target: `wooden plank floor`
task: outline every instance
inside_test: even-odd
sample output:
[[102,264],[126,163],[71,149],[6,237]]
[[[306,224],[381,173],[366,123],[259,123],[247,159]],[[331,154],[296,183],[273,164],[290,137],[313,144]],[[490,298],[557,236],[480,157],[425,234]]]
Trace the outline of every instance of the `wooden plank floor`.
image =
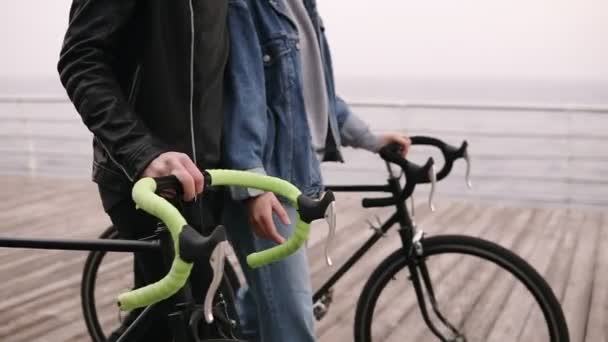
[[[608,341],[608,214],[606,210],[559,207],[531,207],[444,199],[437,202],[438,212],[431,214],[422,205],[417,208],[417,222],[428,234],[457,233],[480,236],[511,248],[524,257],[547,278],[564,307],[573,342],[590,341]],[[38,341],[87,341],[88,337],[80,310],[79,290],[81,271],[86,253],[80,252],[0,249],[0,342]],[[0,235],[18,237],[95,238],[110,223],[102,211],[94,186],[86,181],[59,181],[16,177],[0,177]],[[442,279],[437,292],[456,298],[466,298],[463,291],[473,286],[477,293],[484,293],[475,304],[475,313],[505,321],[511,313],[518,313],[520,302],[508,301],[522,290],[512,287],[513,283],[490,270],[479,272],[482,278],[470,278],[475,263],[438,263],[432,266],[434,279]],[[317,324],[317,334],[323,342],[352,340],[354,309],[362,287],[374,268],[400,244],[393,231],[378,243],[334,288],[334,301],[326,317]],[[389,208],[370,211],[359,208],[359,195],[339,195],[339,228],[333,253],[334,262],[339,265],[372,234],[364,221],[373,215],[385,218],[390,212]],[[414,307],[415,299],[410,289],[407,295],[390,297],[395,301],[380,303],[376,311],[393,318],[384,321],[377,333],[386,341],[399,340],[400,333],[406,333],[415,341],[429,341]],[[122,275],[129,270],[129,261],[118,260],[106,265],[107,286],[100,294],[107,308],[101,318],[109,324],[118,319],[113,296],[127,285],[121,283]],[[313,286],[318,287],[334,271],[324,266],[323,239],[327,229],[319,223],[314,229],[309,248]],[[477,320],[463,321],[484,336],[480,340],[513,340],[500,338],[510,332],[497,329],[486,331],[474,325]],[[520,330],[520,341],[536,341],[534,326],[535,319],[532,315],[525,325],[507,328]],[[398,294],[409,289],[396,286],[387,291]],[[495,285],[493,294],[481,291],[489,284]],[[499,310],[495,305],[494,298],[505,298]],[[470,286],[461,286],[468,281]]]

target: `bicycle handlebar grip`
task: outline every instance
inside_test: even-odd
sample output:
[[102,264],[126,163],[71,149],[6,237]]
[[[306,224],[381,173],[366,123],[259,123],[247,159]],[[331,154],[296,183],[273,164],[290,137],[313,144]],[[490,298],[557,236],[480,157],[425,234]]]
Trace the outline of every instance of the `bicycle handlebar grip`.
[[174,174],[169,176],[157,177],[154,178],[156,185],[155,193],[161,193],[164,191],[170,190],[175,191],[176,197],[181,197],[183,194],[183,189],[182,185],[179,180]]
[[410,138],[413,145],[427,145],[437,147],[442,153],[444,157],[445,163],[442,168],[437,174],[437,180],[441,180],[445,178],[451,171],[453,167],[454,162],[458,159],[464,157],[468,147],[468,143],[466,140],[462,143],[460,148],[455,147],[435,138],[423,136],[414,136]]
[[209,184],[213,186],[236,186],[252,188],[275,193],[284,197],[287,199],[297,208],[297,200],[301,193],[299,189],[287,181],[277,178],[245,171],[215,169],[206,171],[210,180]]
[[148,306],[171,297],[175,293],[184,286],[190,274],[193,265],[176,258],[173,263],[169,272],[164,278],[157,282],[135,290],[119,295],[118,302],[120,309],[124,311],[130,311],[142,307]]
[[295,231],[287,241],[280,245],[270,248],[266,250],[249,254],[246,259],[248,264],[251,268],[258,268],[283,259],[293,254],[304,244],[308,237],[310,228],[310,224],[302,221],[298,215],[298,218]]
[[430,137],[424,136],[412,136],[410,138],[412,145],[427,145],[434,146],[442,150],[447,146],[450,146],[444,142],[438,139]]
[[335,201],[335,197],[332,191],[327,191],[324,195],[320,200],[314,200],[308,197],[301,195],[298,198],[298,211],[301,218],[304,222],[309,223],[315,220],[320,219],[324,217],[327,209],[331,203]]
[[[192,261],[196,260],[201,248],[208,245],[212,241],[222,239],[224,235],[217,232],[208,238],[196,238],[179,211],[166,200],[154,193],[164,187],[179,191],[181,187],[175,177],[171,176],[158,179],[148,178],[140,179],[133,188],[132,195],[137,207],[160,219],[166,224],[174,244],[175,257],[170,270],[164,278],[157,282],[141,288],[119,295],[118,302],[120,308],[127,311],[150,305],[168,298],[184,286],[190,274],[193,265]],[[294,253],[307,240],[311,221],[321,217],[334,200],[333,194],[329,192],[321,201],[314,201],[301,194],[300,190],[287,181],[276,178],[243,171],[227,170],[207,170],[206,184],[215,185],[243,186],[273,192],[287,198],[298,211],[295,233],[284,244],[259,252],[249,255],[247,259],[249,265],[254,268],[282,259]],[[180,246],[184,242],[183,251],[186,261],[182,258]],[[182,236],[182,232],[189,236]]]
[[143,178],[136,183],[132,191],[132,195],[137,207],[162,220],[167,226],[172,238],[176,255],[169,272],[164,278],[157,282],[141,288],[122,294],[118,297],[118,302],[119,306],[122,310],[129,311],[141,307],[148,306],[154,303],[168,298],[184,286],[188,278],[193,265],[182,260],[179,255],[179,237],[183,227],[186,226],[186,222],[177,209],[163,198],[155,194],[157,187],[156,181],[151,178]]
[[403,168],[407,168],[408,161],[401,155],[402,147],[399,143],[390,143],[381,148],[379,151],[380,156],[386,161],[394,163],[401,166]]
[[[253,253],[247,256],[247,262],[250,267],[257,268],[273,262],[278,261],[287,257],[294,253],[304,244],[308,237],[310,228],[310,221],[324,216],[317,217],[317,212],[325,213],[324,212],[334,199],[331,192],[326,193],[326,195],[321,201],[314,201],[301,194],[300,190],[290,183],[281,179],[244,171],[230,170],[206,170],[211,179],[210,184],[213,186],[239,186],[258,189],[265,191],[270,191],[287,198],[298,211],[296,226],[294,233],[282,244],[263,251]],[[307,211],[311,211],[311,220],[307,215]],[[306,203],[313,203],[315,208],[311,207]]]

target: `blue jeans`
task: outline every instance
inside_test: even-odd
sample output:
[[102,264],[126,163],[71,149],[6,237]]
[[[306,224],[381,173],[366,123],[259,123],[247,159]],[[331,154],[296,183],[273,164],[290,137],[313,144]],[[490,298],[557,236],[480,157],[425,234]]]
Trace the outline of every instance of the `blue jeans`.
[[[312,308],[312,296],[308,264],[305,248],[301,248],[293,255],[279,262],[256,269],[252,269],[247,266],[245,259],[247,255],[253,252],[273,247],[275,243],[258,237],[253,233],[248,223],[246,208],[242,203],[228,200],[224,212],[224,223],[228,231],[228,235],[242,267],[249,287],[240,290],[238,308],[244,336],[248,341],[257,342],[315,342],[314,323]],[[296,209],[282,202],[289,215],[292,225],[284,225],[275,217],[275,223],[280,234],[287,238],[294,232],[296,217]]]

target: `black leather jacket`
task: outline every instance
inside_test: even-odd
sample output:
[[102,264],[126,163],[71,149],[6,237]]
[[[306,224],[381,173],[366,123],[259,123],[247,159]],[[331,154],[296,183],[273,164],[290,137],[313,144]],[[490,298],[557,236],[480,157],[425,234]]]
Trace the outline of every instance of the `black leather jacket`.
[[227,0],[73,0],[69,22],[58,65],[61,81],[85,124],[94,135],[93,147],[94,151],[93,178],[101,187],[112,191],[128,193],[133,182],[153,159],[163,152],[172,151],[187,153],[201,169],[216,167],[219,162],[222,118],[223,75],[228,53],[228,35],[226,22]]

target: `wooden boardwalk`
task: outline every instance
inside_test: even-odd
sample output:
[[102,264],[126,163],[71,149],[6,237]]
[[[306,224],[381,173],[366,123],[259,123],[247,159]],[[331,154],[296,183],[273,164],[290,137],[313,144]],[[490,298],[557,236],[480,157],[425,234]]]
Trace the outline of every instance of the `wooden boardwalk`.
[[[608,212],[603,209],[576,209],[564,207],[530,207],[439,198],[437,205],[438,213],[430,214],[423,206],[419,206],[417,220],[420,227],[430,234],[459,233],[479,236],[498,242],[522,255],[547,278],[564,307],[573,342],[608,341]],[[80,275],[86,253],[53,251],[0,249],[0,342],[39,341],[87,341],[88,337],[81,314],[79,297]],[[0,180],[0,235],[18,237],[95,238],[109,223],[101,208],[94,185],[86,181],[62,181],[4,175]],[[317,334],[323,342],[352,340],[354,308],[363,284],[376,265],[400,244],[394,232],[378,243],[335,287],[334,301],[327,316],[317,324]],[[364,210],[359,207],[359,195],[339,195],[339,229],[333,255],[336,264],[341,264],[371,233],[364,220],[374,214],[382,218],[389,214],[389,209]],[[322,239],[327,232],[323,225],[317,225],[309,247],[313,285],[317,288],[333,271],[324,266]],[[405,331],[417,341],[424,341],[419,325],[403,324]],[[503,314],[514,308],[506,306],[500,310],[494,307],[482,312],[488,315]],[[409,292],[396,306],[412,305],[413,294]],[[116,319],[116,309],[108,307],[107,319]],[[386,341],[396,338],[388,333],[394,329],[387,325]],[[456,279],[455,267],[450,269],[449,278]],[[113,293],[109,293],[108,302],[113,302]]]

